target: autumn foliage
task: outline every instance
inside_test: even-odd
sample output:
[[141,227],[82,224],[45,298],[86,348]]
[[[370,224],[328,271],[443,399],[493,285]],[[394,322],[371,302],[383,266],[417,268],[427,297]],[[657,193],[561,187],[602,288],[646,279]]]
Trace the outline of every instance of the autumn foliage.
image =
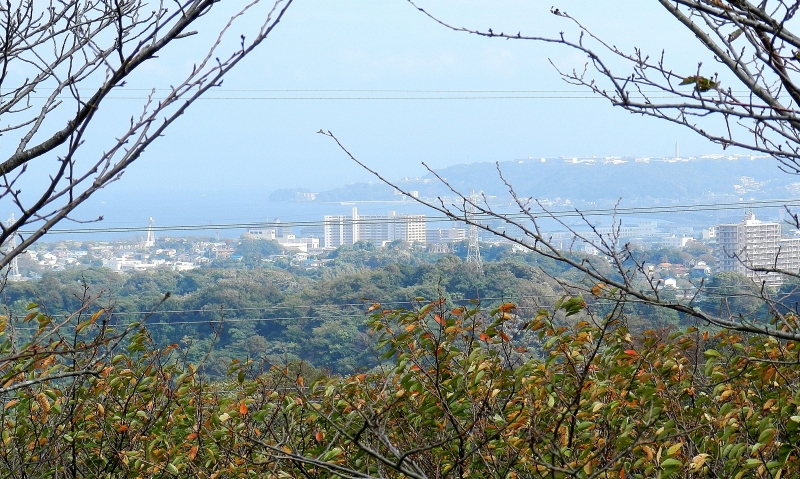
[[443,299],[406,310],[386,310],[376,304],[367,317],[385,367],[344,377],[321,376],[305,365],[281,365],[259,373],[246,363],[233,364],[228,381],[208,383],[197,367],[183,363],[179,347],[153,350],[145,328],[135,331],[126,344],[96,363],[90,374],[48,380],[53,371],[68,367],[70,356],[59,350],[15,358],[5,329],[2,371],[20,370],[3,383],[0,470],[1,477],[473,477],[477,478],[578,477],[648,478],[653,477],[800,477],[800,383],[797,344],[762,336],[745,337],[728,331],[710,333],[695,329],[679,332],[650,331],[637,335],[629,333],[616,308],[598,320],[580,297],[561,299],[554,310],[541,310],[525,320],[512,303],[490,310],[449,306]]

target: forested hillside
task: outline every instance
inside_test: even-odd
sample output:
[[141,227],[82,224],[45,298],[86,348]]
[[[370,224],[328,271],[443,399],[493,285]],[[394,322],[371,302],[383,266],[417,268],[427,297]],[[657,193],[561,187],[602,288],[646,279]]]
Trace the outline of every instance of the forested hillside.
[[[483,276],[476,273],[455,255],[434,255],[407,247],[377,248],[367,243],[341,247],[330,256],[334,260],[321,269],[308,270],[289,264],[248,269],[247,264],[260,264],[260,252],[247,250],[242,261],[221,261],[218,266],[182,272],[163,270],[123,273],[97,268],[50,273],[35,281],[8,283],[2,294],[13,322],[26,316],[29,303],[38,303],[55,317],[77,311],[88,298],[94,298],[92,308],[113,311],[113,324],[124,325],[145,318],[149,333],[157,345],[179,344],[193,363],[204,362],[208,375],[222,377],[233,359],[249,358],[275,364],[302,360],[340,375],[377,366],[374,341],[366,334],[365,310],[376,302],[389,309],[411,308],[416,298],[445,298],[455,305],[478,305],[489,308],[508,301],[517,304],[519,317],[525,321],[541,307],[552,307],[566,292],[558,282],[581,278],[564,266],[530,254],[515,252],[508,246],[486,247]],[[623,312],[627,323],[635,330],[680,326],[679,314],[664,309],[630,303]],[[711,279],[712,288],[724,288],[729,296],[746,289],[750,283],[726,274]],[[688,262],[694,257],[677,249],[649,252],[653,257]],[[728,307],[750,313],[754,301],[732,296]],[[719,308],[718,298],[705,296],[696,299],[709,308]],[[168,292],[170,297],[159,304]]]
[[519,255],[486,263],[484,276],[477,276],[456,256],[444,256],[429,264],[407,252],[390,253],[385,250],[342,248],[332,265],[321,274],[289,271],[275,267],[267,269],[236,269],[212,268],[181,272],[162,270],[122,274],[101,268],[52,273],[36,281],[9,283],[3,293],[12,317],[23,318],[29,303],[40,302],[51,315],[67,314],[80,308],[84,295],[99,296],[94,305],[114,311],[115,323],[124,324],[139,320],[156,306],[167,292],[171,296],[147,319],[148,329],[157,344],[180,344],[189,350],[189,358],[197,362],[213,349],[208,364],[209,372],[216,375],[223,374],[232,358],[266,358],[276,363],[297,359],[303,359],[334,372],[345,373],[377,364],[366,334],[364,310],[376,301],[391,307],[409,306],[412,299],[437,297],[440,293],[459,304],[476,299],[488,305],[511,300],[530,305],[554,300],[553,281]]

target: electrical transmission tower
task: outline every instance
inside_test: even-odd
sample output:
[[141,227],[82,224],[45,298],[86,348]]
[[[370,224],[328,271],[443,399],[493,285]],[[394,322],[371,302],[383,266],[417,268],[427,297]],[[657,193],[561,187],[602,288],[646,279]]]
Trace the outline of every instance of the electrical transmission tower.
[[479,195],[474,190],[469,198],[469,202],[467,205],[466,216],[469,222],[468,227],[468,249],[466,263],[472,266],[479,275],[483,275],[482,263],[479,246],[478,227],[475,223],[477,220],[476,209],[476,205],[479,200]]
[[[8,279],[12,281],[18,281],[21,279],[21,275],[19,271],[18,259],[15,255],[10,264],[9,270]],[[17,242],[16,235],[12,234],[9,240],[8,247],[8,252],[13,251],[17,246]],[[15,220],[13,212],[6,222],[7,226],[13,226]]]

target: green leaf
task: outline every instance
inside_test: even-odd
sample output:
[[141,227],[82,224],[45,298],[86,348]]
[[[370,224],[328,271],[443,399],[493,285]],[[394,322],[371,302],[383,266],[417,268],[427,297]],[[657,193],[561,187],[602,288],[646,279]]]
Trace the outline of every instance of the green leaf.
[[683,464],[680,460],[673,458],[668,458],[661,462],[663,473],[661,477],[668,477],[676,472],[682,468]]
[[571,316],[579,312],[587,306],[584,300],[580,294],[567,300],[562,303],[561,308],[567,313],[566,316]]
[[744,465],[744,469],[751,469],[760,466],[762,463],[760,459],[752,458],[746,460]]
[[776,430],[773,428],[769,428],[764,430],[763,430],[759,436],[758,442],[764,444],[769,443],[767,442],[771,441],[775,434]]

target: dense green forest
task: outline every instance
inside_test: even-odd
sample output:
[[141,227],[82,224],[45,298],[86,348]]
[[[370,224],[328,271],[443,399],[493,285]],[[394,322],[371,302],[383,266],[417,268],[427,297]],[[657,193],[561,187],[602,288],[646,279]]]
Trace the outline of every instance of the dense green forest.
[[36,281],[9,283],[3,293],[12,317],[24,317],[28,303],[40,301],[50,314],[66,314],[77,310],[86,296],[99,296],[94,306],[113,310],[115,321],[120,324],[141,320],[144,314],[153,310],[167,292],[171,295],[147,319],[148,329],[157,345],[179,344],[188,349],[190,359],[197,362],[209,352],[208,373],[223,374],[232,358],[264,358],[275,363],[302,358],[341,374],[374,365],[375,360],[365,333],[365,310],[376,301],[389,307],[408,307],[410,301],[417,297],[432,298],[442,294],[456,302],[478,300],[490,304],[513,299],[532,305],[555,296],[552,281],[521,257],[500,259],[486,263],[484,276],[475,275],[457,256],[441,256],[430,264],[422,254],[365,247],[343,248],[334,255],[334,264],[316,272],[275,267],[252,269],[218,267],[181,272],[164,270],[124,273],[98,268],[51,273]]
[[[300,359],[340,375],[370,368],[378,364],[373,341],[367,334],[365,311],[376,302],[387,308],[411,308],[416,298],[445,298],[455,305],[480,304],[483,308],[510,301],[518,305],[517,316],[524,321],[542,307],[550,307],[567,292],[560,282],[579,282],[582,278],[564,266],[530,254],[513,251],[509,245],[484,247],[484,274],[478,274],[457,255],[435,255],[400,244],[381,249],[367,243],[341,247],[329,256],[333,261],[323,268],[311,270],[289,264],[264,263],[262,259],[273,252],[273,242],[246,242],[240,245],[243,261],[220,261],[206,268],[182,272],[163,270],[121,273],[98,267],[47,274],[35,281],[8,283],[2,294],[12,319],[25,318],[29,303],[39,303],[52,316],[74,313],[88,298],[93,300],[92,308],[113,311],[113,322],[117,327],[147,318],[148,331],[156,345],[180,344],[190,362],[205,364],[205,371],[213,377],[224,375],[233,359],[253,359],[276,365]],[[630,327],[637,330],[681,326],[680,316],[673,311],[630,302],[623,313]],[[722,288],[728,296],[752,284],[729,274],[711,278],[709,286]],[[656,259],[689,262],[693,256],[673,249],[650,252]],[[749,313],[761,303],[733,295],[727,306]],[[699,298],[707,308],[718,308],[718,298]],[[699,248],[695,255],[707,255],[707,251]]]

